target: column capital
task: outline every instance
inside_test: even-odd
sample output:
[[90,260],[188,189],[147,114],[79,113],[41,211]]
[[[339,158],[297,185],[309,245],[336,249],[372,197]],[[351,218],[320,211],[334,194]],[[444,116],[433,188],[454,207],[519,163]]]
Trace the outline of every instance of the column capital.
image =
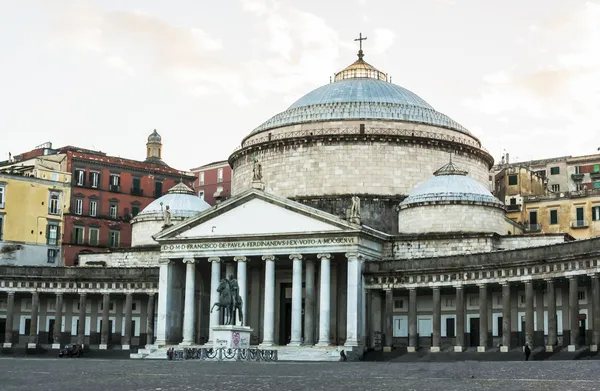
[[290,260],[294,260],[297,259],[302,260],[303,258],[302,254],[290,254],[289,257]]
[[432,289],[434,291],[440,291],[440,286],[433,286]]
[[388,292],[394,291],[393,290],[393,288],[391,287],[385,287],[384,286],[383,291]]
[[346,253],[345,252],[345,256],[348,260],[353,259],[358,259],[359,257],[359,253],[356,251],[351,251]]
[[158,265],[167,265],[171,263],[172,261],[171,259],[167,258],[161,258],[158,263],[160,264]]
[[236,256],[232,259],[236,262],[247,262],[247,257],[245,256]]
[[326,259],[331,259],[332,257],[332,255],[328,253],[319,253],[318,255],[317,253],[317,258],[319,258],[321,260],[325,258]]
[[104,292],[102,293],[103,297],[109,297],[110,295],[110,293],[108,292]]
[[273,255],[264,255],[261,257],[263,261],[275,261],[276,259],[277,258]]
[[62,297],[63,296],[63,292],[57,292],[55,293],[57,297]]
[[591,274],[588,275],[593,279],[597,279],[600,278],[600,277],[598,273],[593,273]]
[[547,283],[554,283],[554,280],[556,279],[552,278],[546,278],[543,280]]
[[464,290],[464,285],[456,285],[453,287],[457,290]]
[[32,294],[32,296],[36,297],[34,296],[39,296],[39,292],[37,291],[33,291]]
[[79,292],[79,296],[82,297],[83,297],[87,296],[87,292]]
[[209,257],[208,260],[208,262],[213,263],[220,263],[221,261],[220,257]]
[[566,275],[568,276],[564,276],[569,280],[572,280],[577,278],[579,276],[575,275]]
[[189,263],[194,264],[196,262],[195,258],[191,257],[185,257],[187,258],[183,258],[183,263],[187,264]]
[[133,293],[131,292],[127,292],[126,295],[126,297],[132,297],[133,295]]
[[15,291],[9,291],[6,293],[10,296],[14,296],[15,295]]
[[486,283],[477,283],[477,286],[480,288],[486,288],[488,284]]
[[506,280],[505,281],[501,281],[501,285],[504,286],[508,286],[510,285],[510,281]]

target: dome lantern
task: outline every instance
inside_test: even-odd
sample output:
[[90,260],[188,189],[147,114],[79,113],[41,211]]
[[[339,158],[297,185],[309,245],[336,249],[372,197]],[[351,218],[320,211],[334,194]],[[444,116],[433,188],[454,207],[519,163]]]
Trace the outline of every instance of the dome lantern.
[[147,153],[146,162],[150,162],[161,163],[162,161],[162,138],[155,129],[148,137],[147,142]]
[[387,81],[387,74],[380,71],[363,60],[364,54],[362,47],[362,41],[367,39],[367,37],[362,37],[362,33],[360,33],[358,38],[354,40],[359,42],[358,60],[353,63],[341,71],[335,74],[334,81],[336,82],[347,79],[358,78],[370,78],[383,81]]

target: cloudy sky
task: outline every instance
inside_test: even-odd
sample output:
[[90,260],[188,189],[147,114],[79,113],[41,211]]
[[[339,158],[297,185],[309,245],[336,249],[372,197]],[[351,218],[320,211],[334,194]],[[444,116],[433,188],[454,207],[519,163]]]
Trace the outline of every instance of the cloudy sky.
[[414,91],[436,108],[470,129],[498,161],[504,150],[510,152],[512,161],[557,156],[597,153],[600,138],[600,0],[386,0],[220,0],[21,0],[0,2],[0,161],[50,140],[56,147],[69,144],[102,150],[112,155],[144,159],[146,137],[156,128],[163,137],[163,158],[171,166],[184,170],[227,157],[247,133],[309,91],[329,82],[329,76],[355,60],[357,47],[353,40],[361,32],[368,37],[364,47],[367,61],[393,76],[393,82]]

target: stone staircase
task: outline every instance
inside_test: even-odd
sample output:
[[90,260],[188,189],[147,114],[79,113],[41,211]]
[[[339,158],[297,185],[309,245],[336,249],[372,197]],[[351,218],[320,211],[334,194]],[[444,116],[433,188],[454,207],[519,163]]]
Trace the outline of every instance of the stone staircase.
[[[277,361],[307,361],[328,362],[340,361],[340,351],[346,349],[342,346],[320,347],[299,347],[275,346],[270,349],[278,350]],[[149,346],[143,349],[139,349],[137,353],[130,353],[130,359],[144,359],[167,360],[167,352],[170,347],[173,347],[177,350],[182,348],[174,344],[174,346],[164,346],[160,347],[154,346]],[[199,346],[191,346],[194,347],[201,347]]]

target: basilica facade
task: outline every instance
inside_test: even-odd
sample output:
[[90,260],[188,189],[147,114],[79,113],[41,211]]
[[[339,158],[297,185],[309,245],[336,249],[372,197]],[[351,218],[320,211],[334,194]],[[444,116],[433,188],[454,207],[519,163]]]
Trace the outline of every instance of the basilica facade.
[[213,346],[213,328],[223,322],[220,312],[210,310],[218,298],[217,285],[230,274],[237,278],[244,316],[237,324],[251,328],[251,345],[278,350],[280,359],[337,360],[341,349],[356,357],[371,349],[449,351],[509,351],[528,343],[543,350],[597,348],[600,336],[599,239],[574,241],[568,234],[524,235],[521,226],[506,218],[504,205],[489,192],[488,179],[493,160],[475,135],[412,92],[392,83],[386,74],[366,62],[361,49],[357,61],[336,74],[332,82],[309,93],[252,131],[228,159],[233,170],[232,197],[211,207],[181,182],[133,218],[132,248],[81,256],[79,268],[62,268],[51,279],[41,271],[0,268],[0,291],[7,293],[5,312],[5,344],[44,344],[52,316],[53,344],[75,340],[100,348],[135,349],[134,358],[166,357],[163,352],[170,346]]

